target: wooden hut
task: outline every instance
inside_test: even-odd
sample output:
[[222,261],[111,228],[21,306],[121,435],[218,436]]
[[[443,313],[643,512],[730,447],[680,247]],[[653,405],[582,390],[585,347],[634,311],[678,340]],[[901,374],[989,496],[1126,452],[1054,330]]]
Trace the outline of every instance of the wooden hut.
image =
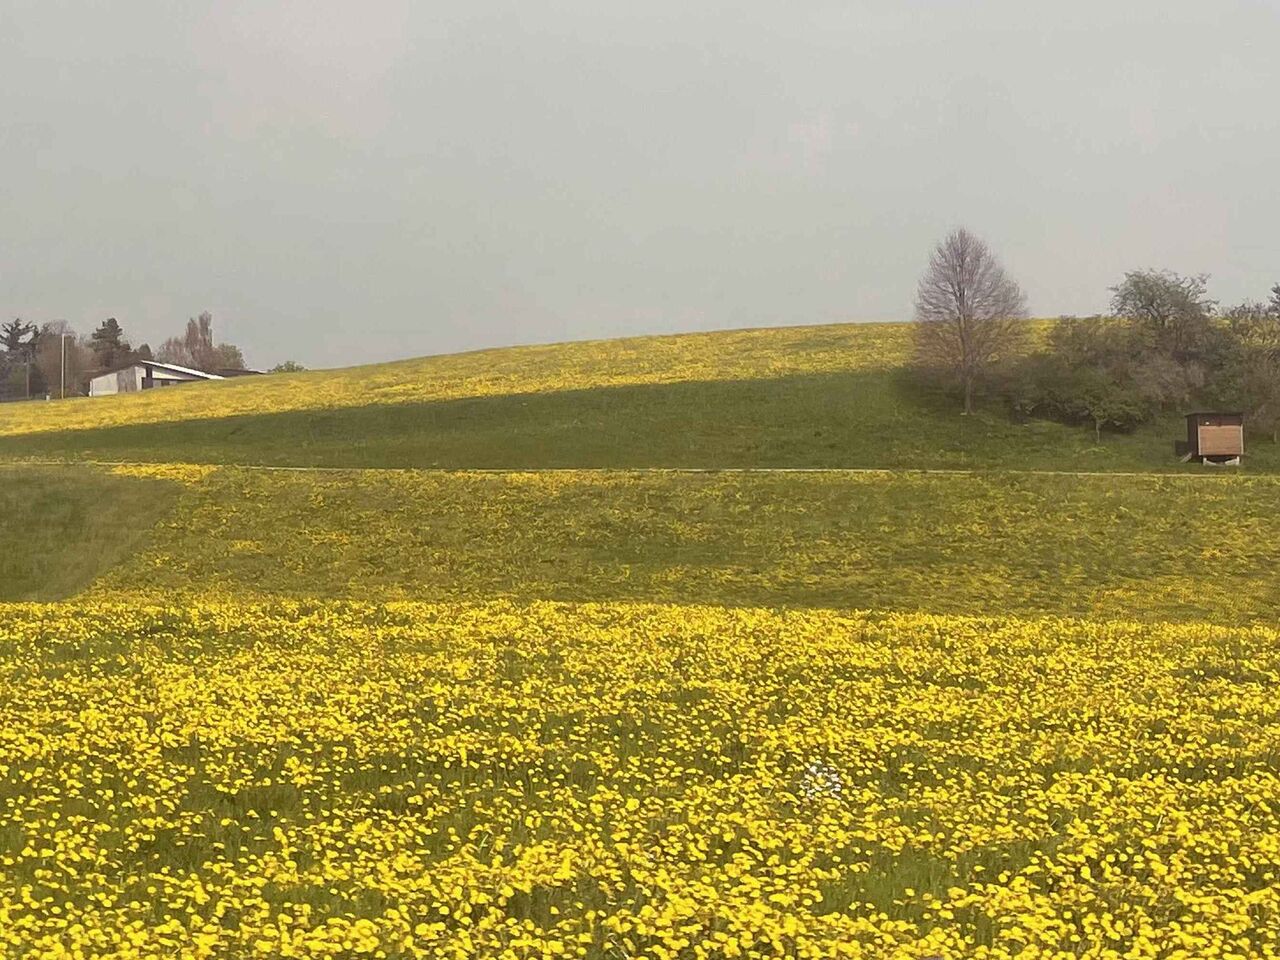
[[1199,459],[1203,462],[1226,463],[1238,463],[1244,451],[1243,424],[1243,414],[1234,412],[1198,412],[1187,414],[1187,452],[1183,460]]

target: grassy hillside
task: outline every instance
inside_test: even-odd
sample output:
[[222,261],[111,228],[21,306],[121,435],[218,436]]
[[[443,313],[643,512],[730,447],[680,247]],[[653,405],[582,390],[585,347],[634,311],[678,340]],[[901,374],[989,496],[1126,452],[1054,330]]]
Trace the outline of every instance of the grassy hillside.
[[[1132,436],[1095,439],[1091,431],[1045,422],[1013,424],[1000,408],[961,418],[952,407],[927,401],[897,371],[799,375],[768,380],[735,380],[618,387],[423,403],[312,410],[0,437],[0,458],[38,457],[134,461],[331,466],[526,469],[549,467],[854,467],[1101,470],[1179,470],[1171,445],[1182,424],[1174,418]],[[1266,442],[1250,452],[1249,470],[1268,469],[1277,463],[1275,446]]]
[[[0,410],[0,459],[35,458],[324,466],[531,469],[545,467],[850,467],[1184,471],[1172,457],[1172,443],[1185,429],[1175,416],[1128,436],[1108,435],[1098,444],[1090,430],[1043,422],[1015,424],[997,402],[971,417],[959,417],[955,405],[925,393],[904,373],[909,327],[881,324],[776,329],[501,350],[342,370],[203,384],[127,397],[7,406]],[[1280,449],[1264,441],[1251,447],[1248,471],[1280,469]]]
[[900,366],[909,349],[909,328],[901,324],[844,324],[662,336],[496,349],[340,369],[198,384],[198,389],[147,392],[90,401],[83,399],[55,403],[17,404],[0,407],[0,436],[301,411],[405,404],[643,384],[771,378],[800,374],[879,370]]

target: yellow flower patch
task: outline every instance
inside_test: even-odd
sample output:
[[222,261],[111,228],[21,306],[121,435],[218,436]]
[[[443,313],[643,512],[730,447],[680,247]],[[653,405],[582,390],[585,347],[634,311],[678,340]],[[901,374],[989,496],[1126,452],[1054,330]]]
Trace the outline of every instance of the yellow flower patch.
[[0,606],[0,955],[108,957],[931,957],[1260,958],[1280,956],[1280,700],[1280,632],[1268,629],[621,604],[483,603],[374,605],[325,601],[258,605],[204,600],[173,609],[94,602]]
[[198,483],[220,468],[210,465],[174,463],[158,463],[152,464],[137,463],[112,465],[109,470],[112,475],[154,479],[170,480],[189,485]]

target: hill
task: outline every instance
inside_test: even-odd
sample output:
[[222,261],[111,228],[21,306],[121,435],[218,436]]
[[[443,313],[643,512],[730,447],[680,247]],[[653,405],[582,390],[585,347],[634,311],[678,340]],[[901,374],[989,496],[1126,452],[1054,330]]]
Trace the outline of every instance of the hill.
[[[960,417],[953,403],[923,392],[906,374],[911,328],[905,324],[847,324],[726,332],[502,349],[345,369],[244,379],[106,399],[8,405],[0,409],[0,459],[35,458],[194,463],[469,469],[688,467],[817,467],[1176,471],[1171,442],[1182,433],[1181,422],[1172,417],[1129,435],[1108,435],[1098,444],[1089,430],[1045,422],[1013,423],[1000,403],[989,403],[973,417]],[[1258,443],[1250,450],[1249,471],[1280,467],[1274,444]]]
[[365,366],[200,384],[200,390],[156,391],[114,398],[108,403],[27,404],[0,409],[0,436],[281,413],[399,405],[652,384],[767,379],[796,375],[888,369],[902,364],[910,344],[904,324],[842,324],[645,337],[502,348],[397,361]]
[[[155,467],[9,467],[0,599],[66,598],[93,584],[99,596],[229,596],[442,600],[476,597],[861,608],[960,613],[1220,620],[1264,620],[1280,609],[1280,598],[1258,574],[1280,537],[1270,523],[1279,489],[1270,478],[1179,466],[1169,454],[1177,421],[1095,443],[1091,430],[1048,423],[1016,424],[995,403],[970,418],[921,391],[905,374],[910,328],[902,323],[786,328],[509,349],[202,385],[109,399],[0,408],[0,457],[155,463]],[[670,472],[667,468],[848,468],[886,472],[711,474]],[[233,469],[227,465],[317,468],[314,474]],[[1249,471],[1267,471],[1271,444],[1260,444]],[[1122,483],[1068,473],[1131,471]],[[973,470],[973,475],[913,473],[917,468]]]
[[[1174,467],[1167,453],[1177,422],[1095,444],[1088,430],[1011,423],[996,406],[964,419],[904,379],[905,326],[809,328],[519,349],[196,387],[103,401],[33,404],[0,409],[0,457],[51,456],[68,462],[0,464],[0,745],[0,952],[6,955],[415,957],[828,956],[1271,956],[1280,948],[1276,683],[1280,682],[1280,587],[1271,573],[1280,544],[1280,477]],[[666,470],[667,466],[861,466],[864,470]]]

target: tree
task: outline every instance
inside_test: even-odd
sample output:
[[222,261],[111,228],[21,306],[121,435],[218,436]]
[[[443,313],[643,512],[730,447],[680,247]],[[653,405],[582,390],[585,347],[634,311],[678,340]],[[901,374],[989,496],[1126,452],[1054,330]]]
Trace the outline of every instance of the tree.
[[103,369],[111,369],[127,362],[132,355],[132,348],[124,336],[122,327],[113,316],[105,320],[91,333],[90,344],[97,366]]
[[1248,428],[1269,434],[1275,440],[1280,437],[1280,303],[1265,304],[1247,301],[1227,310],[1224,315],[1228,345],[1215,380],[1215,399],[1223,404],[1238,407],[1245,415]]
[[64,388],[67,396],[82,395],[84,385],[91,370],[100,364],[94,349],[83,341],[65,321],[52,321],[42,325],[35,361],[44,390],[53,396],[61,396]]
[[1210,361],[1213,342],[1212,320],[1217,304],[1207,296],[1207,275],[1185,277],[1170,271],[1143,270],[1127,272],[1122,283],[1112,288],[1112,310],[1115,315],[1130,321],[1147,337],[1148,344],[1169,354],[1181,363]]
[[1280,440],[1280,357],[1264,353],[1254,353],[1241,356],[1238,366],[1231,374],[1233,388],[1229,395],[1229,405],[1237,407],[1244,413],[1246,426],[1250,433],[1258,432],[1270,436],[1273,442]]
[[208,372],[215,372],[220,369],[245,369],[243,353],[234,344],[216,344],[214,339],[212,314],[205,310],[196,318],[189,318],[182,337],[170,337],[163,342],[157,352],[156,357],[160,361],[177,364]]
[[212,370],[217,363],[212,327],[212,315],[206,310],[195,319],[189,319],[183,339],[185,346],[195,368],[203,370]]
[[281,373],[300,372],[306,369],[303,365],[291,360],[288,360],[276,365],[270,369],[269,373]]
[[0,345],[8,356],[7,359],[25,361],[34,345],[37,329],[34,324],[24,323],[20,318],[16,318],[0,326]]
[[180,337],[170,337],[162,343],[157,355],[159,360],[208,371],[217,367],[212,329],[212,315],[206,311],[200,314],[198,318],[189,318],[184,331]]
[[179,337],[171,337],[164,340],[156,352],[155,358],[159,361],[193,368],[194,362],[188,351],[183,338]]
[[237,346],[227,343],[217,344],[214,350],[214,358],[216,362],[215,370],[245,370],[246,366],[242,352]]
[[1227,331],[1233,340],[1257,350],[1280,355],[1280,302],[1264,303],[1245,301],[1224,311],[1223,318]]
[[1103,427],[1112,426],[1119,430],[1130,430],[1151,416],[1151,404],[1136,382],[1130,379],[1115,376],[1114,372],[1101,367],[1083,369],[1077,372],[1075,385],[1080,412],[1092,422],[1096,441],[1100,443]]
[[16,318],[0,326],[0,346],[4,351],[0,358],[0,393],[13,397],[23,396],[30,397],[32,393],[31,363],[38,343],[38,332],[35,326]]
[[1189,380],[1187,370],[1168,357],[1144,348],[1143,334],[1126,321],[1107,317],[1065,318],[1056,322],[1047,335],[1044,349],[1022,360],[1011,379],[1010,398],[1016,411],[1024,415],[1039,415],[1069,423],[1090,422],[1099,441],[1105,428],[1129,431],[1151,417],[1161,406],[1189,396],[1196,385]]
[[1017,283],[1007,275],[998,260],[984,242],[963,228],[953,231],[935,247],[927,270],[918,285],[915,307],[917,359],[924,370],[959,387],[963,400],[963,414],[972,413],[974,390],[987,378],[995,365],[1015,354],[1023,341],[1024,326],[1019,322],[1025,315],[1025,298]]

